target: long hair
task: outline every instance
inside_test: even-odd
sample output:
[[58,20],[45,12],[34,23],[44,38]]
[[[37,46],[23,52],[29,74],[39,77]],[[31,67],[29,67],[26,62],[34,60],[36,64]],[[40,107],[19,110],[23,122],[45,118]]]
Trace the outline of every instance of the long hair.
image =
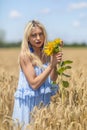
[[47,43],[47,34],[45,28],[39,21],[34,20],[32,21],[31,21],[27,24],[25,28],[23,40],[22,39],[21,52],[22,54],[29,57],[30,58],[33,65],[40,66],[41,68],[42,64],[42,63],[40,59],[30,51],[29,46],[29,39],[31,31],[34,26],[38,26],[43,32],[44,38],[44,43],[42,49],[41,48],[42,54],[42,58],[44,58],[46,63],[47,62],[49,61],[49,58],[45,55],[43,51],[44,45],[48,44]]

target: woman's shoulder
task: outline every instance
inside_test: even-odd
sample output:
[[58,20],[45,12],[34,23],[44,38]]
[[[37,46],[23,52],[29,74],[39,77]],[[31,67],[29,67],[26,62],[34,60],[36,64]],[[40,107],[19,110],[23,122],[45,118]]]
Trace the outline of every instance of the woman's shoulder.
[[24,64],[31,63],[30,57],[25,53],[21,52],[20,51],[19,58],[20,64]]
[[25,63],[24,53],[23,55],[22,51],[19,55],[19,62],[20,66]]
[[20,51],[19,57],[19,61],[23,61],[24,59],[24,54],[21,52]]
[[25,60],[26,54],[22,52],[20,52],[19,57],[20,60]]

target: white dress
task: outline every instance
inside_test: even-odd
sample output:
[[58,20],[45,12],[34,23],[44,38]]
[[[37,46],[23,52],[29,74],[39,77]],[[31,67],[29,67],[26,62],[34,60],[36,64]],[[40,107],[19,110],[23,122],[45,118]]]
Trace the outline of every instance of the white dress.
[[[30,113],[34,107],[35,106],[37,106],[41,103],[39,102],[43,102],[44,105],[48,105],[50,102],[50,97],[56,93],[58,89],[58,85],[54,85],[54,87],[50,78],[50,76],[48,76],[48,77],[44,83],[36,90],[33,90],[32,88],[27,81],[25,76],[22,70],[20,68],[20,72],[18,85],[17,89],[14,95],[15,100],[14,102],[13,117],[12,115],[13,119],[18,119],[20,123],[24,123],[26,126],[30,121]],[[36,66],[35,69],[36,75],[38,75],[42,73],[42,71],[45,71],[39,67]],[[42,65],[46,68],[47,66],[47,64]],[[51,88],[55,87],[54,88],[54,89]]]

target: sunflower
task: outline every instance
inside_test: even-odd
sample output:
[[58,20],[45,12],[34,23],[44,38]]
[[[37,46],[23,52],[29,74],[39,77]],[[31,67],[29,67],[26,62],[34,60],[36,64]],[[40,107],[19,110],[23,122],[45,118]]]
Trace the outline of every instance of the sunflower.
[[51,41],[46,44],[48,45],[45,45],[44,49],[44,53],[48,56],[49,56],[60,51],[60,49],[61,41],[63,40],[59,39],[55,39],[54,41]]
[[55,44],[60,45],[61,45],[61,41],[63,41],[59,38],[55,39],[54,40]]
[[44,53],[48,56],[52,55],[54,47],[54,42],[48,42],[46,46],[45,44],[44,51]]

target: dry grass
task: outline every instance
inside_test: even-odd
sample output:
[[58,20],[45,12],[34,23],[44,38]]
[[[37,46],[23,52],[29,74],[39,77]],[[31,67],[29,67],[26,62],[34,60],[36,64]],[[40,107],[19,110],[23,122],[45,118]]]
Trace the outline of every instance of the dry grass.
[[[64,47],[64,53],[63,57],[65,61],[65,59],[73,60],[72,68],[70,71],[71,77],[69,81],[70,85],[71,86],[67,89],[66,90],[66,95],[64,104],[62,104],[61,98],[59,94],[58,93],[53,97],[52,98],[51,103],[49,106],[49,107],[40,106],[39,108],[35,107],[32,114],[32,120],[30,124],[28,125],[26,129],[33,130],[87,130],[87,67],[87,49],[85,48],[67,48],[65,49]],[[16,123],[11,119],[12,112],[14,99],[13,101],[13,95],[17,86],[18,76],[19,71],[18,62],[18,58],[19,50],[21,49],[0,49],[0,130],[21,130],[21,126],[18,124],[18,120]]]

